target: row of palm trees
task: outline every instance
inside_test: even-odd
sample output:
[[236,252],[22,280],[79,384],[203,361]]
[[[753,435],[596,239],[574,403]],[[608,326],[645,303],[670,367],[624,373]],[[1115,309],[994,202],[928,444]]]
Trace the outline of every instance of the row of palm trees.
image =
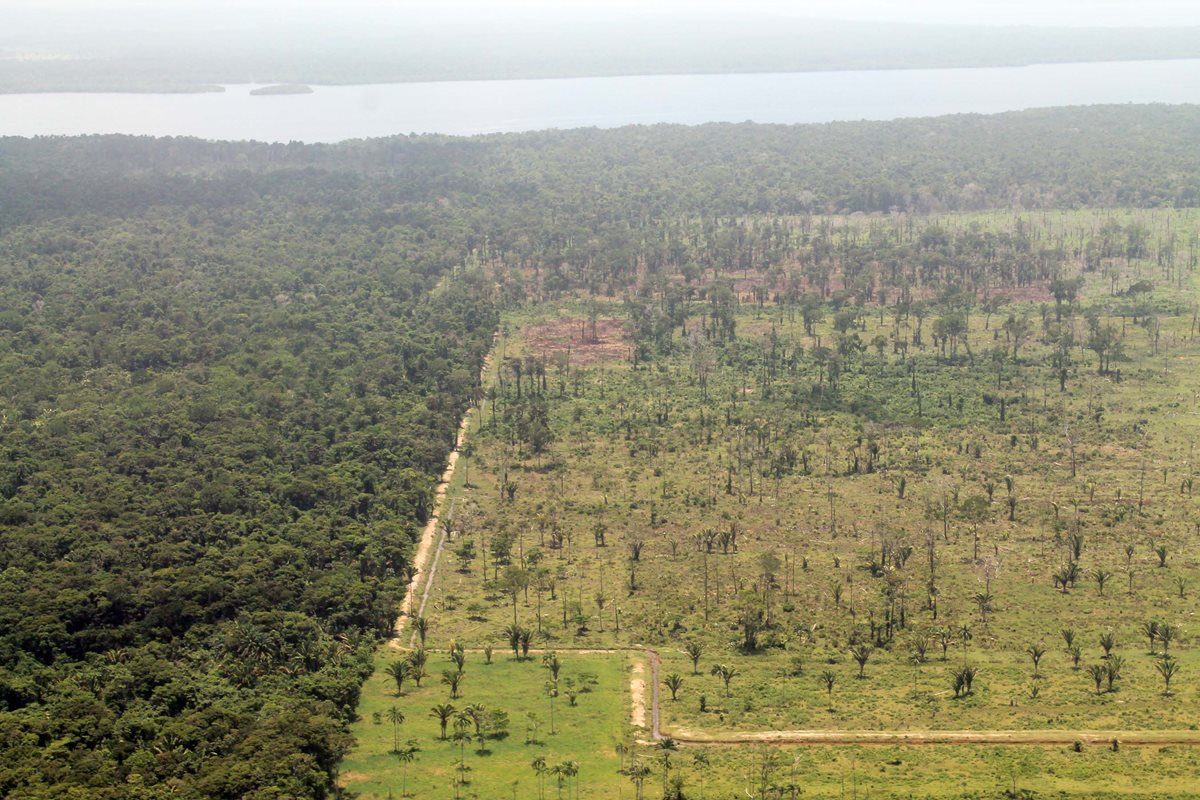
[[540,755],[532,760],[530,766],[537,775],[539,800],[545,800],[545,781],[547,774],[555,780],[558,800],[562,800],[564,787],[567,791],[567,799],[571,796],[572,782],[575,790],[575,797],[578,798],[580,781],[578,779],[580,768],[580,764],[572,759],[555,764],[549,764],[544,756]]
[[[963,665],[951,672],[951,681],[956,697],[973,694],[973,683],[979,671],[978,667],[967,663],[967,650],[973,637],[969,623],[958,627],[942,627],[931,634],[942,648],[942,661],[946,660],[948,647],[960,638],[964,649]],[[1160,656],[1155,666],[1164,681],[1163,696],[1170,696],[1170,682],[1179,672],[1178,662],[1169,655],[1170,644],[1179,636],[1177,627],[1169,623],[1151,620],[1142,625],[1142,633],[1148,638],[1151,654]],[[1112,654],[1117,639],[1112,631],[1104,631],[1098,637],[1103,654],[1101,663],[1087,668],[1099,694],[1105,685],[1108,691],[1114,691],[1124,665],[1124,659]],[[865,668],[874,650],[868,643],[852,642],[849,647],[849,653],[858,666],[857,679],[865,679]],[[726,697],[730,696],[730,684],[740,673],[736,667],[723,663],[715,663],[710,670],[710,674],[721,679]],[[1077,644],[1075,630],[1067,628],[1061,631],[1067,655],[1071,657],[1074,669],[1078,669],[1083,649]],[[1027,646],[1025,653],[1032,659],[1035,680],[1041,678],[1040,663],[1048,650],[1041,642]],[[670,693],[672,701],[676,701],[685,679],[677,673],[669,673],[663,680],[663,685]],[[701,645],[689,641],[682,652],[693,662],[692,675],[699,675],[698,663],[704,652]],[[918,636],[913,648],[912,662],[919,664],[925,663],[928,636]],[[836,676],[832,671],[826,670],[820,676],[831,701]],[[1159,643],[1162,647],[1161,655],[1156,648]]]

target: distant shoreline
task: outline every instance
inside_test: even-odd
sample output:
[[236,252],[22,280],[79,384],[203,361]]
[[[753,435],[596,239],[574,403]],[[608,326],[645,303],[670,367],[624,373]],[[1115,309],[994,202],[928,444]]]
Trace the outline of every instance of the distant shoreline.
[[312,94],[314,90],[310,85],[294,84],[277,84],[256,88],[248,93],[253,96],[301,95],[306,94]]
[[[1199,54],[1156,58],[1080,58],[958,63],[950,60],[942,63],[814,65],[790,69],[763,69],[757,68],[710,70],[647,69],[636,71],[611,70],[606,72],[516,73],[509,75],[482,75],[469,72],[443,76],[416,75],[380,76],[376,79],[326,79],[303,82],[277,82],[250,90],[252,96],[312,94],[315,86],[335,87],[518,81],[542,81],[650,77],[702,77],[728,75],[776,75],[847,72],[887,72],[995,69],[1111,63],[1115,64],[1169,62],[1200,60]],[[220,83],[207,82],[191,84],[173,80],[159,84],[142,81],[91,83],[56,83],[50,86],[24,86],[20,80],[6,84],[0,71],[0,95],[37,94],[186,94],[223,93],[228,87],[260,82],[232,76]]]

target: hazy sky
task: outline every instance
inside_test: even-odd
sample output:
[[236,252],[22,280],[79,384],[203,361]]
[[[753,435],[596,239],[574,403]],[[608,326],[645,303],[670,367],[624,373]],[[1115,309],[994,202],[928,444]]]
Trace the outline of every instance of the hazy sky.
[[[764,0],[609,0],[598,7],[622,8],[639,12],[660,11],[687,14],[702,10],[707,12],[744,13],[752,10],[794,16],[846,19],[975,24],[1149,26],[1200,25],[1200,2],[1194,0]],[[506,2],[464,0],[454,5],[469,5],[479,8],[518,7],[560,12],[564,4],[561,0],[513,0]],[[598,5],[585,2],[571,5]]]
[[170,9],[204,9],[206,15],[225,14],[234,17],[257,17],[264,13],[289,15],[339,14],[343,17],[356,6],[367,6],[401,16],[443,15],[451,8],[462,11],[500,13],[511,11],[533,12],[552,18],[589,11],[677,14],[681,16],[768,13],[836,19],[877,20],[979,24],[1147,26],[1200,25],[1200,2],[1196,0],[736,0],[561,0],[445,0],[435,3],[422,0],[203,0],[5,0],[0,0],[0,16],[52,13],[102,14],[118,8],[136,8],[162,15]]

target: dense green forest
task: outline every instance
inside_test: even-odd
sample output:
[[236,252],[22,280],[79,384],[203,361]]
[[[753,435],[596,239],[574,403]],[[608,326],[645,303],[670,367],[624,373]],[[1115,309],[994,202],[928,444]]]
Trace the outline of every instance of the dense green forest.
[[392,627],[414,536],[495,323],[493,308],[473,275],[459,273],[432,292],[449,261],[444,255],[411,255],[433,228],[372,220],[328,205],[304,209],[294,195],[233,204],[148,209],[133,216],[83,214],[7,229],[0,243],[0,366],[4,375],[0,421],[0,797],[320,797],[327,794],[377,637]]
[[[706,270],[767,269],[790,260],[821,261],[811,244],[799,252],[796,233],[809,213],[899,215],[953,210],[1098,206],[1193,206],[1200,202],[1200,108],[1122,107],[803,127],[724,125],[587,130],[473,138],[407,137],[323,146],[210,143],[195,140],[103,137],[0,140],[0,620],[0,796],[16,798],[285,798],[330,796],[377,639],[391,631],[413,541],[496,325],[498,308],[579,288],[614,296],[671,272],[693,280]],[[958,254],[950,240],[913,248],[934,260],[917,277],[932,283]],[[1049,276],[1046,264],[989,265],[1010,287]],[[644,347],[654,347],[653,328],[633,331]],[[849,265],[872,251],[851,249],[839,256]],[[794,225],[762,220],[765,214],[798,217]],[[979,241],[968,255],[986,260],[989,244]],[[1020,262],[1020,242],[999,249]]]

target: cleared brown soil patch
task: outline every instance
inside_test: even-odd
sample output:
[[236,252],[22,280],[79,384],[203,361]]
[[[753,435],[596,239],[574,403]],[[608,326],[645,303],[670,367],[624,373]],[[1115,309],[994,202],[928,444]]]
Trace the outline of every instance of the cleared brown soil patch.
[[549,358],[561,354],[569,356],[570,364],[576,366],[585,366],[608,362],[617,362],[628,359],[630,346],[626,339],[623,321],[612,318],[601,318],[596,321],[594,339],[592,325],[588,320],[580,318],[563,318],[525,327],[522,334],[529,351]]

